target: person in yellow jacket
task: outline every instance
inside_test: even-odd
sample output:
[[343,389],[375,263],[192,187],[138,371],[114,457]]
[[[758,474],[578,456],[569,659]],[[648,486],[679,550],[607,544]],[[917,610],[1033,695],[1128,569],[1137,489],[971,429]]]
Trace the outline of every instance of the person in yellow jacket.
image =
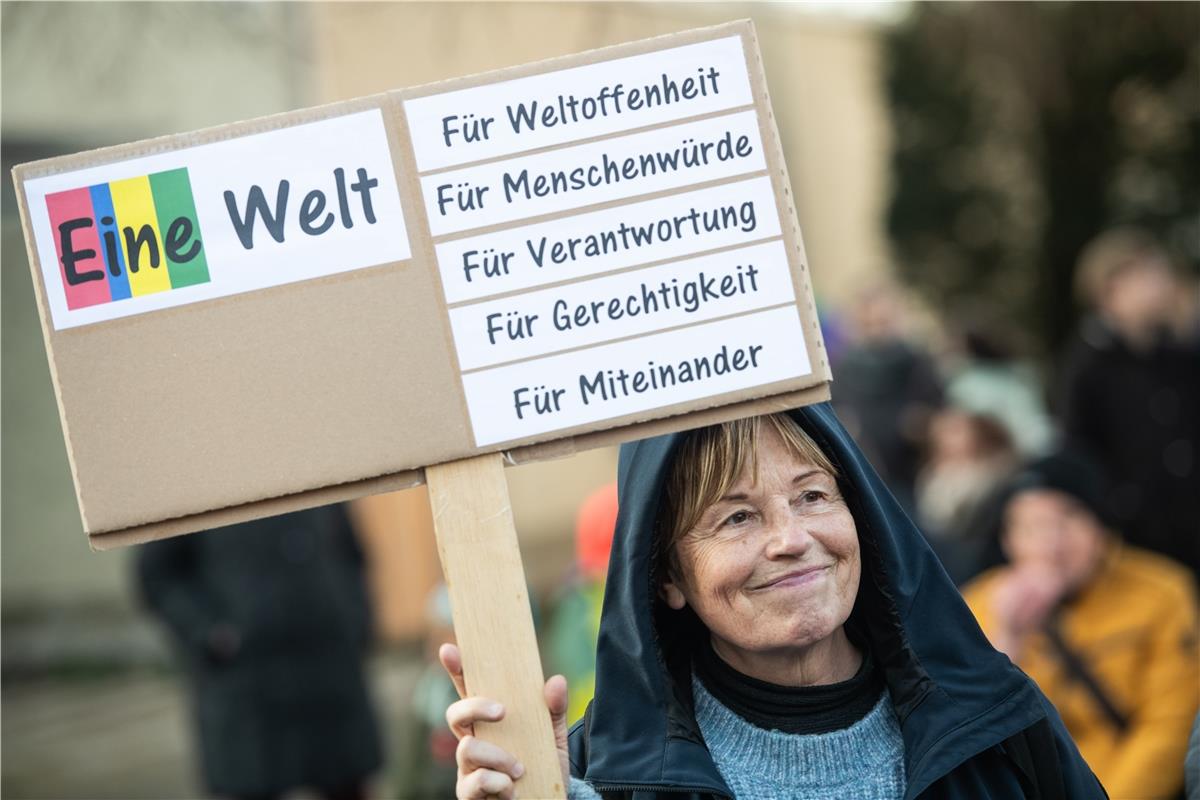
[[1189,571],[1169,559],[1122,543],[1107,525],[1100,479],[1087,463],[1067,455],[1053,455],[1031,464],[1016,475],[1004,502],[1000,544],[1009,563],[982,574],[964,589],[963,595],[992,644],[1030,675],[1054,704],[1082,754],[1113,800],[1172,798],[1182,789],[1189,730],[1200,703],[1200,647],[1197,591]]

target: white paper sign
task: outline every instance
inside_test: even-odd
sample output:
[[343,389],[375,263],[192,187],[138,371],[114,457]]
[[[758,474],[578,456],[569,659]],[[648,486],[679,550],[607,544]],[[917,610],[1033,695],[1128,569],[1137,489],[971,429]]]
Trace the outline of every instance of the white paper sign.
[[435,246],[447,302],[454,303],[588,276],[635,265],[673,258],[778,236],[781,230],[769,176],[752,179],[591,212],[563,219],[446,242]]
[[424,172],[657,124],[753,104],[740,36],[715,40],[407,101],[405,107],[419,171]]
[[431,232],[436,236],[739,175],[766,168],[756,114],[753,110],[669,127],[423,177],[421,183]]
[[288,128],[25,181],[25,194],[54,328],[63,329],[408,259],[411,254],[382,112],[371,110]]
[[463,381],[477,444],[484,446],[705,397],[785,380],[810,371],[801,322],[794,303],[783,307],[588,349],[466,374]]
[[410,100],[404,105],[476,445],[503,443],[685,402],[806,376],[811,370],[792,277],[794,266],[784,241],[776,180],[766,169],[763,110],[756,106],[741,36],[726,38]]
[[536,356],[731,315],[795,300],[787,257],[781,239],[771,242],[590,280],[456,308],[450,314],[461,369],[466,370]]

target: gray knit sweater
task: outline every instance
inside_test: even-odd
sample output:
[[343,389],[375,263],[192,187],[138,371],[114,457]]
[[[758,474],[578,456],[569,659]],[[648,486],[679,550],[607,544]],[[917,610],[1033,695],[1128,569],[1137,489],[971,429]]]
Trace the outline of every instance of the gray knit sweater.
[[[899,800],[905,792],[904,749],[898,722],[886,691],[866,717],[844,730],[812,735],[790,734],[757,728],[722,705],[693,677],[696,719],[719,772],[738,800],[758,799],[765,800]],[[599,800],[599,796],[584,780],[570,779],[569,800]]]

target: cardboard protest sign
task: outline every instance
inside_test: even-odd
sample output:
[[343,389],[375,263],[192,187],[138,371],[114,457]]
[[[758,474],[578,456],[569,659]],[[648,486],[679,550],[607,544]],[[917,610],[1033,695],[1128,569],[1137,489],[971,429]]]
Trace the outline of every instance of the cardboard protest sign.
[[428,482],[469,693],[503,699],[509,711],[504,721],[476,729],[524,762],[523,796],[560,797],[565,792],[542,696],[541,671],[501,463],[559,456],[577,449],[825,400],[829,381],[805,259],[752,25],[739,22],[218,128],[23,165],[14,174],[38,303],[84,528],[97,548],[146,540]]
[[18,166],[13,172],[83,524],[95,547],[143,540],[419,483],[425,466],[497,451],[519,461],[824,398],[829,377],[813,307],[809,278],[752,26],[734,23],[243,123]]

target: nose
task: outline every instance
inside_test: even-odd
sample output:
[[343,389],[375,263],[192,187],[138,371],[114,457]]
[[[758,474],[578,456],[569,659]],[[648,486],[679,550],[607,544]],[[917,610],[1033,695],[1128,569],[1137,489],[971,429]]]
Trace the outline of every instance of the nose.
[[793,557],[802,557],[812,545],[814,540],[805,521],[788,509],[772,509],[767,518],[766,543],[764,547],[764,555],[768,558],[775,559]]

